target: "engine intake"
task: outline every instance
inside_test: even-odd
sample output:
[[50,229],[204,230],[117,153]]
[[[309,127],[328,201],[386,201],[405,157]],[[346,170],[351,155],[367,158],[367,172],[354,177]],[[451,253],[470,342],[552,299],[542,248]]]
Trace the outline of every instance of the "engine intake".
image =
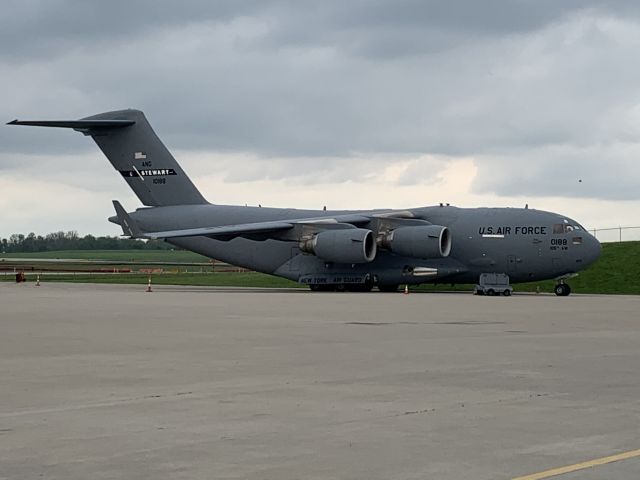
[[440,225],[427,225],[425,226],[417,226],[401,227],[393,230],[380,238],[380,245],[396,254],[409,257],[428,259],[448,256],[451,250],[452,241],[450,232],[448,228]]
[[313,254],[322,259],[330,262],[341,263],[367,263],[373,261],[376,255],[377,247],[373,232],[368,229],[346,229],[328,230],[317,233],[310,239],[304,240],[300,242],[300,249],[304,252]]

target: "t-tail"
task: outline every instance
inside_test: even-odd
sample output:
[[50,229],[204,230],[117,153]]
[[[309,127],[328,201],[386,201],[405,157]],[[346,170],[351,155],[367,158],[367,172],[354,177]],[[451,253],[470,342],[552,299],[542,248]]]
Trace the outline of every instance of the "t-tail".
[[92,137],[114,167],[123,177],[143,204],[149,206],[179,205],[188,204],[206,204],[207,202],[154,132],[142,111],[131,109],[103,113],[72,121],[11,121],[9,125],[23,125],[70,128]]

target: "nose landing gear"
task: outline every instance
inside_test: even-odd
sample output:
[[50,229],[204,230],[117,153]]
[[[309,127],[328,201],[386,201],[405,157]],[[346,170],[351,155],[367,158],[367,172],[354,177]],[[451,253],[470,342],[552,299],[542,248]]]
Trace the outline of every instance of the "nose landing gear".
[[568,296],[571,292],[571,287],[567,284],[563,282],[561,282],[556,285],[554,289],[554,293],[558,296]]

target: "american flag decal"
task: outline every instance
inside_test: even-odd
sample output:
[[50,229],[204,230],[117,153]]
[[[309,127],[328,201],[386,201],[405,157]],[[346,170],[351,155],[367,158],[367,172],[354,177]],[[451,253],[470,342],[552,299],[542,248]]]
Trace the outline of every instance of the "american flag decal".
[[146,159],[147,158],[146,153],[142,152],[135,152],[134,157],[135,161],[136,160]]

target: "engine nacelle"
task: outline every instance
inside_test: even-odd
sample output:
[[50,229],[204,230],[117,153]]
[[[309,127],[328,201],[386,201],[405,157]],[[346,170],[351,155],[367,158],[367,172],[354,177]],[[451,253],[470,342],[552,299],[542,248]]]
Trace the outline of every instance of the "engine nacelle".
[[317,233],[310,239],[300,242],[300,249],[305,252],[313,254],[326,261],[338,263],[367,263],[373,261],[376,255],[377,247],[373,232],[368,229],[344,229],[328,230]]
[[448,228],[440,225],[428,225],[424,226],[410,226],[398,228],[390,232],[381,238],[380,245],[399,255],[410,257],[428,259],[443,257],[447,257],[451,250],[452,241],[450,232]]

